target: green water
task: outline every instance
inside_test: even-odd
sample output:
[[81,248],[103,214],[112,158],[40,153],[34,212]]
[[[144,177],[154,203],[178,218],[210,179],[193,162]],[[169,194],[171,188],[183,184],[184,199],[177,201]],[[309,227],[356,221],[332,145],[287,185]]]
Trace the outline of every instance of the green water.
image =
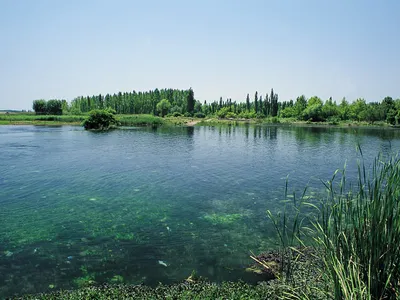
[[243,270],[250,263],[249,256],[250,250],[256,253],[275,247],[275,233],[266,215],[267,208],[275,212],[283,209],[285,181],[288,174],[291,189],[301,190],[307,184],[316,195],[322,187],[320,179],[326,180],[347,161],[348,177],[353,179],[356,173],[357,144],[361,145],[367,163],[380,152],[386,154],[398,151],[400,144],[400,132],[386,129],[324,128],[277,126],[200,127],[145,129],[134,128],[100,133],[87,132],[78,127],[0,126],[0,298],[18,294],[44,292],[52,290],[77,288],[93,281],[100,283],[107,282],[140,284],[172,283],[188,277],[193,270],[213,281],[232,280],[255,280]]

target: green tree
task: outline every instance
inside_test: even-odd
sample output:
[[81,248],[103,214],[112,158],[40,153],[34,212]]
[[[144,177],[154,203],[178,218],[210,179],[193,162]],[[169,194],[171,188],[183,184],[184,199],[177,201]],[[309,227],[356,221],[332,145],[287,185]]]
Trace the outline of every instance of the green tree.
[[258,111],[258,93],[256,90],[255,95],[254,101],[255,107],[255,112],[257,115]]
[[350,105],[350,118],[353,120],[361,121],[363,116],[362,111],[366,110],[367,109],[367,105],[365,100],[362,98],[358,98],[357,100]]
[[346,99],[344,96],[340,104],[338,109],[339,111],[339,115],[342,120],[348,120],[350,116],[350,109],[349,104]]
[[156,108],[157,112],[162,116],[160,117],[164,117],[168,112],[171,107],[171,106],[170,102],[166,99],[162,99],[158,104],[157,102]]
[[322,112],[324,120],[325,119],[331,119],[339,116],[339,110],[336,104],[337,103],[333,101],[331,97],[326,101],[322,108]]
[[250,101],[249,94],[247,94],[246,101],[246,108],[247,112],[250,112]]
[[194,113],[198,113],[202,112],[202,105],[200,101],[195,101],[194,109]]
[[396,122],[395,117],[397,113],[396,109],[395,108],[395,103],[392,97],[387,96],[382,100],[381,105],[384,114],[384,118],[387,122],[391,124],[395,124]]
[[194,93],[191,87],[188,92],[187,99],[187,112],[192,115],[193,115],[195,102],[194,95]]
[[294,107],[294,117],[299,118],[301,118],[302,114],[304,110],[307,106],[307,100],[305,96],[306,95],[302,95],[298,97],[297,97],[296,101],[293,107]]
[[46,104],[46,113],[52,115],[62,115],[62,101],[60,100],[48,100]]
[[318,97],[316,96],[311,97],[308,101],[307,106],[312,106],[316,104],[318,104],[323,105],[323,101]]
[[38,100],[34,100],[33,103],[32,107],[35,112],[37,115],[46,114],[46,101],[42,99]]
[[302,119],[308,121],[318,122],[326,120],[323,118],[322,109],[322,104],[320,103],[314,103],[316,104],[308,105],[306,108],[302,113]]
[[271,101],[271,116],[274,117],[278,115],[278,107],[279,109],[278,100],[278,94],[274,93],[273,89],[271,89],[270,99]]

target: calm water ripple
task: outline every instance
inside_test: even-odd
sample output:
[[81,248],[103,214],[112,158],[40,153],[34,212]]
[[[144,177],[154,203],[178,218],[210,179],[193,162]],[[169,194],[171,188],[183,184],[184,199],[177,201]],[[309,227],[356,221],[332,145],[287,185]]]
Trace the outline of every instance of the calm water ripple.
[[0,298],[17,294],[41,292],[57,289],[76,288],[92,281],[156,284],[160,282],[168,283],[185,279],[194,269],[200,275],[215,281],[228,280],[255,280],[243,270],[249,262],[249,251],[259,252],[275,246],[274,231],[266,215],[267,208],[275,212],[283,209],[284,188],[287,175],[292,190],[301,191],[307,184],[317,193],[322,187],[320,180],[330,179],[334,171],[347,163],[347,175],[355,179],[357,159],[361,158],[356,149],[357,144],[361,145],[367,166],[380,151],[385,155],[398,151],[400,144],[400,132],[395,130],[347,128],[273,126],[248,126],[228,126],[149,129],[145,128],[104,132],[87,132],[78,127],[0,126]]

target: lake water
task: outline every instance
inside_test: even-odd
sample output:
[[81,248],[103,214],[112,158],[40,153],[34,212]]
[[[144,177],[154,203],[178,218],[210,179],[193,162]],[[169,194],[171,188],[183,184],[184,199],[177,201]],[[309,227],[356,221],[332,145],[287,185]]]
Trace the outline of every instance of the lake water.
[[301,191],[307,184],[314,196],[323,192],[322,180],[329,180],[336,168],[342,168],[347,161],[348,178],[355,178],[357,160],[360,156],[356,149],[360,143],[367,166],[378,153],[389,154],[400,148],[400,131],[377,129],[242,125],[213,127],[135,128],[105,132],[87,132],[78,127],[0,126],[0,299],[15,294],[43,292],[52,290],[77,288],[92,281],[140,284],[173,283],[188,277],[193,270],[213,281],[232,280],[253,280],[243,270],[251,262],[249,258],[250,251],[258,253],[275,247],[275,233],[266,213],[267,208],[275,212],[283,210],[285,182],[288,175],[290,190]]

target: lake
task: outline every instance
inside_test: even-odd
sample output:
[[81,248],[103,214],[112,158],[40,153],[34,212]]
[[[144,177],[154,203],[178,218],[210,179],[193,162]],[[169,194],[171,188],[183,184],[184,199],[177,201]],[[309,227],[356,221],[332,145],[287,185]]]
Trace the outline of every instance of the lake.
[[275,213],[283,210],[285,205],[285,182],[288,177],[289,190],[301,194],[305,186],[309,186],[310,196],[317,198],[324,194],[322,182],[331,178],[335,170],[347,164],[347,175],[350,180],[356,178],[357,160],[362,158],[356,147],[360,145],[367,168],[378,154],[387,155],[400,150],[400,131],[392,129],[241,125],[237,126],[162,127],[157,129],[143,128],[130,128],[105,132],[88,132],[79,127],[0,126],[0,298],[17,294],[45,292],[57,289],[71,289],[93,282],[145,284],[172,283],[186,279],[193,270],[212,281],[235,280],[253,280],[243,269],[251,263],[250,252],[258,253],[276,247],[275,232],[266,213],[268,209]]

